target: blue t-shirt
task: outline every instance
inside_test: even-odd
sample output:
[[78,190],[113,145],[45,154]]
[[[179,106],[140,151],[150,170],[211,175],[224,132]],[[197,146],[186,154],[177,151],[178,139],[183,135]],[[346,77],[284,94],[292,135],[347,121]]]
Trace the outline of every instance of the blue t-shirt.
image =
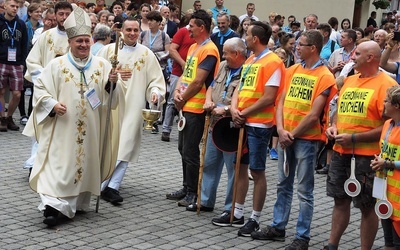
[[335,44],[332,51],[331,43],[332,45],[332,41],[330,38],[328,41],[323,47],[320,53],[320,57],[328,61],[333,51],[340,48],[340,47],[336,42]]

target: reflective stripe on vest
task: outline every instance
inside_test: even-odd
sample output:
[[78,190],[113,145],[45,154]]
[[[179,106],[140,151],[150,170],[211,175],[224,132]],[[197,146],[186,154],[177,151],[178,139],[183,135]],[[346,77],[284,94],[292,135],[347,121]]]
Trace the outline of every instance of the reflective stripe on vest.
[[[185,70],[182,76],[182,80],[181,85],[184,85],[186,89],[192,82],[193,82],[197,75],[197,69],[200,63],[209,55],[217,57],[217,62],[215,66],[214,75],[215,78],[219,64],[219,53],[217,48],[213,42],[210,41],[202,46],[196,43],[192,45],[189,49],[188,54],[188,58],[191,57],[191,60],[187,59],[185,65]],[[203,106],[205,102],[206,96],[206,86],[204,82],[201,89],[201,90],[187,101],[183,108],[183,111],[193,113],[199,114],[204,112]],[[189,56],[194,52],[193,57]]]

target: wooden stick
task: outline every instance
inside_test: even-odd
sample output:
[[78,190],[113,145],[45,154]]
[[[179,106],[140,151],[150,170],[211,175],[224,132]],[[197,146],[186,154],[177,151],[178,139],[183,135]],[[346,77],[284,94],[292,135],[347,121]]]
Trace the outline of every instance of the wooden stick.
[[210,114],[208,111],[205,118],[205,121],[202,139],[202,143],[200,161],[199,174],[198,181],[197,200],[197,205],[196,203],[197,209],[196,207],[197,215],[200,215],[201,201],[201,191],[203,175],[204,163],[205,155],[206,151],[206,147],[208,135],[208,129],[210,121]]
[[[100,177],[104,169],[106,149],[107,149],[108,132],[110,124],[111,113],[111,109],[113,96],[114,83],[110,82],[110,90],[108,103],[106,121],[104,134],[103,143],[103,148],[101,157],[100,168]],[[119,32],[117,32],[115,48],[115,50],[113,58],[111,61],[112,67],[112,72],[114,73],[116,68],[118,64],[119,63],[117,58],[118,56],[118,48],[120,37],[120,36]],[[95,212],[98,213],[99,206],[100,200],[100,196],[97,196],[97,198]]]
[[234,212],[236,199],[237,188],[237,184],[240,168],[240,163],[242,155],[242,151],[244,131],[244,127],[241,127],[239,131],[238,146],[236,160],[235,169],[234,182],[233,191],[232,204],[230,218],[230,223],[232,226],[234,216]]

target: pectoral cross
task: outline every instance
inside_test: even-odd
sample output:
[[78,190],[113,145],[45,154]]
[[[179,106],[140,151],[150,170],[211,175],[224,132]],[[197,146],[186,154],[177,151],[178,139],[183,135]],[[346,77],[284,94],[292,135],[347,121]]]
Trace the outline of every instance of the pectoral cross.
[[81,95],[81,99],[84,99],[84,95],[85,91],[83,88],[83,84],[81,81],[80,86],[80,90],[77,92]]

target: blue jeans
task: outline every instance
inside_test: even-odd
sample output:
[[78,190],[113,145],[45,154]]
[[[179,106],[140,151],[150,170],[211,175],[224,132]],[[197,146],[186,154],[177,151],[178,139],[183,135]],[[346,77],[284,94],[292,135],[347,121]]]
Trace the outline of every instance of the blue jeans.
[[214,144],[212,140],[212,135],[211,130],[208,135],[206,147],[205,161],[204,162],[203,177],[201,195],[201,205],[208,207],[214,207],[216,199],[216,194],[224,164],[225,163],[227,171],[228,177],[227,187],[226,194],[224,210],[226,211],[230,211],[232,206],[233,189],[234,177],[234,167],[235,153],[227,153],[219,150]]
[[295,173],[297,173],[298,184],[297,191],[299,202],[299,215],[296,230],[297,231],[296,238],[304,240],[308,242],[310,239],[310,230],[313,213],[314,199],[313,193],[314,187],[314,168],[315,167],[319,141],[304,140],[296,138],[292,145],[286,149],[287,159],[289,166],[289,176],[285,177],[283,169],[284,154],[282,148],[278,145],[278,172],[277,199],[274,208],[274,218],[271,226],[281,230],[284,230],[287,226],[291,210],[291,206],[293,197],[293,188]]
[[266,163],[267,153],[269,142],[274,128],[261,128],[249,126],[246,125],[247,140],[248,152],[242,156],[241,163],[245,164],[249,164],[249,168],[252,170],[261,171],[265,171],[266,167]]
[[167,101],[167,105],[165,111],[163,124],[162,128],[163,128],[162,132],[164,132],[171,133],[173,122],[175,110],[174,101],[174,93],[177,81],[179,80],[179,77],[171,74],[170,77],[170,93],[169,97]]

